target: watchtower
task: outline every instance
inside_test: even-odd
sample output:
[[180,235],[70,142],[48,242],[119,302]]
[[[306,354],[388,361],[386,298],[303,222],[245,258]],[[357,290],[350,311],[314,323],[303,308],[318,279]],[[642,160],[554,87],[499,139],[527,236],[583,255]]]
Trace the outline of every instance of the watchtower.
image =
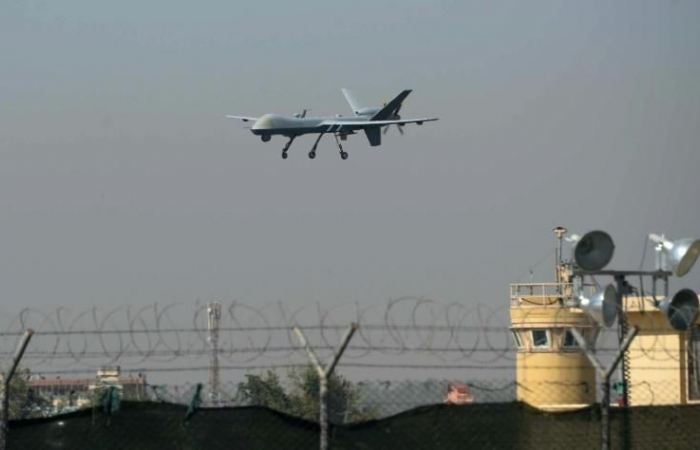
[[[581,333],[590,347],[594,347],[600,328],[587,312],[576,306],[574,295],[580,289],[570,279],[570,263],[564,262],[561,256],[561,242],[567,230],[558,226],[554,231],[558,241],[554,282],[514,283],[510,285],[510,307],[511,331],[517,348],[516,363],[517,399],[539,408],[552,410],[576,408],[589,405],[596,402],[596,375],[595,368],[579,348],[572,334],[568,330],[573,327]],[[594,287],[587,285],[580,288],[592,293]]]

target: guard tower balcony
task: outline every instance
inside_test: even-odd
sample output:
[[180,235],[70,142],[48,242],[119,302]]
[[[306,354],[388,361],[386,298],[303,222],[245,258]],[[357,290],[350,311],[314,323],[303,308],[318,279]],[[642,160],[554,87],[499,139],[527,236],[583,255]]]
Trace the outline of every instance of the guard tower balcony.
[[[529,283],[510,283],[510,296],[511,308],[526,307],[549,308],[574,307],[576,303],[573,297],[577,294],[578,286],[573,283],[563,282],[542,282],[536,283],[533,282]],[[587,283],[582,286],[584,294],[591,295],[595,292],[595,285]]]

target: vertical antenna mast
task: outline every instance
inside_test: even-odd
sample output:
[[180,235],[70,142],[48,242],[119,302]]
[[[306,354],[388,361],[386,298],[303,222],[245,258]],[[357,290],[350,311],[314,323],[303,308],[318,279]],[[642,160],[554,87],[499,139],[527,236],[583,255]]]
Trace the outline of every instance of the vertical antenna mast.
[[555,251],[556,278],[557,284],[559,284],[558,290],[561,291],[561,283],[563,282],[562,271],[563,260],[562,253],[562,243],[564,234],[566,234],[567,230],[566,228],[559,226],[553,229],[558,241],[558,245]]
[[208,328],[209,334],[208,339],[212,348],[210,358],[209,378],[210,390],[209,396],[214,406],[220,406],[220,377],[220,369],[218,355],[218,343],[219,321],[221,313],[221,304],[217,302],[210,302],[207,307],[208,317]]

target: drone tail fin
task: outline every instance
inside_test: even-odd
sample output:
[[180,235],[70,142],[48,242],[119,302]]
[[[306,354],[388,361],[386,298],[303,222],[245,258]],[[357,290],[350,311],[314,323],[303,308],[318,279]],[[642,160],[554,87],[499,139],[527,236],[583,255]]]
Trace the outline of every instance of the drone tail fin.
[[346,100],[352,109],[353,113],[357,115],[359,111],[365,107],[359,102],[355,93],[350,90],[345,88],[341,88]]
[[392,100],[388,103],[378,112],[373,116],[371,120],[385,120],[394,113],[401,104],[405,99],[413,90],[408,89],[403,91]]
[[400,107],[403,102],[406,98],[411,93],[411,89],[404,90],[391,101],[384,106],[379,112],[372,117],[372,120],[385,120],[394,113],[398,107]]

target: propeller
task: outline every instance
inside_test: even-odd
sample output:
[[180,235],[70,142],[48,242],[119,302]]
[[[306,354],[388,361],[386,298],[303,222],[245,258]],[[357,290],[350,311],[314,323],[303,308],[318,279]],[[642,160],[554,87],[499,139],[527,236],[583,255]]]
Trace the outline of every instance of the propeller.
[[[402,101],[392,113],[390,117],[391,117],[392,120],[398,120],[401,118],[399,114],[399,112],[401,109],[403,103]],[[402,130],[403,125],[396,124],[396,127],[401,135],[405,134],[404,133],[403,128]],[[391,126],[392,125],[388,125],[384,127],[383,134],[386,134]],[[386,106],[386,102],[383,102],[383,106]]]

